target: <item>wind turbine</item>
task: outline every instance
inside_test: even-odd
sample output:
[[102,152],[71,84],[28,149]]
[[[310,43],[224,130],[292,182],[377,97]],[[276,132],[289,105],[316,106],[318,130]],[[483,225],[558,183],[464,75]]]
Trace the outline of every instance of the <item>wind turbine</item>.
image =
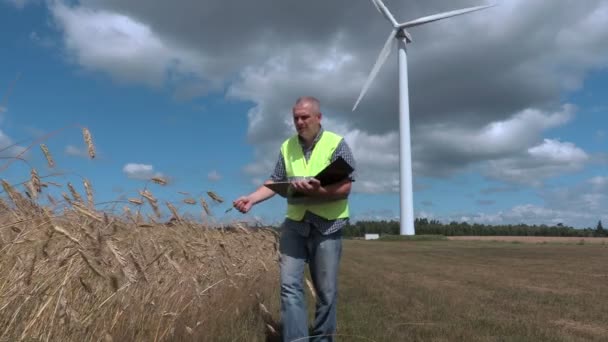
[[379,70],[386,60],[395,44],[398,43],[399,83],[399,94],[400,159],[400,235],[414,235],[413,191],[412,184],[411,149],[408,78],[406,45],[412,42],[412,37],[406,29],[447,18],[492,7],[496,5],[485,5],[456,10],[423,17],[399,24],[381,0],[370,0],[376,8],[393,26],[388,38],[375,63],[352,110],[354,112]]

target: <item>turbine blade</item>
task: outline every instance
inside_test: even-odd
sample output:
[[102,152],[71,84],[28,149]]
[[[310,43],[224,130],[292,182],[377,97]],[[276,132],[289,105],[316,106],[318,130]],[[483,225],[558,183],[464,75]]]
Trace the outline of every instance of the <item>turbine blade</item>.
[[371,1],[378,11],[388,20],[389,20],[394,27],[398,25],[398,24],[388,9],[381,0],[371,0]]
[[380,8],[379,3],[378,5],[377,0],[371,0],[371,1],[374,6],[378,11],[379,13],[383,14],[381,9]]
[[417,26],[447,18],[468,13],[485,9],[490,7],[497,6],[494,4],[486,5],[473,7],[457,10],[446,12],[419,18],[414,20],[403,23],[398,25],[399,28],[407,28]]
[[390,55],[391,49],[396,41],[395,34],[396,36],[397,29],[393,29],[390,33],[385,43],[383,48],[380,53],[372,70],[369,75],[355,104],[352,110],[354,112],[359,103],[365,94],[381,67],[384,63],[389,55]]

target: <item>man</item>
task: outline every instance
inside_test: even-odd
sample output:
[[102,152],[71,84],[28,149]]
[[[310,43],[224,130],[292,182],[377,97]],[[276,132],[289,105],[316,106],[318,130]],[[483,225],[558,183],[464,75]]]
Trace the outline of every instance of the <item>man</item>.
[[[349,217],[348,197],[354,177],[354,171],[347,179],[331,185],[321,186],[319,181],[312,177],[340,156],[355,170],[355,162],[349,146],[342,137],[332,132],[324,130],[321,124],[322,115],[319,102],[315,97],[301,97],[296,102],[292,110],[294,123],[297,133],[282,143],[273,175],[264,184],[289,180],[296,191],[308,194],[304,201],[288,200],[286,217],[281,228],[280,248],[281,314],[283,327],[282,332],[284,341],[307,341],[308,333],[307,310],[303,283],[305,263],[308,263],[317,298],[311,341],[333,341],[336,332],[338,281],[338,272],[342,249],[342,228],[348,223]],[[255,192],[234,201],[234,207],[246,214],[252,206],[274,196],[275,192],[262,185]]]

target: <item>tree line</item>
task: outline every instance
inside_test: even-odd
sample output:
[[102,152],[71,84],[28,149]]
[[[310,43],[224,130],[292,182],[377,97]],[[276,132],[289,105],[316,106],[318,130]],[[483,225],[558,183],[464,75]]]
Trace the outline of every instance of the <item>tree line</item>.
[[[487,225],[476,223],[459,222],[453,221],[449,223],[443,223],[437,220],[430,220],[426,218],[416,218],[414,223],[416,235],[472,236],[546,236],[569,237],[608,237],[608,231],[604,229],[600,220],[595,228],[587,228],[581,229],[568,226],[559,223],[553,226],[543,225],[512,224],[506,225]],[[400,226],[399,221],[391,220],[381,220],[377,221],[357,221],[346,226],[343,231],[345,237],[362,237],[366,234],[397,235],[400,233]]]

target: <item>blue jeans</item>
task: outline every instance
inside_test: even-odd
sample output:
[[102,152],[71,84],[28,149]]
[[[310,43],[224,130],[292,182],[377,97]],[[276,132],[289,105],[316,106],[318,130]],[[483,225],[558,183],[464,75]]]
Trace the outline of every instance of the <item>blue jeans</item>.
[[[342,232],[339,231],[330,235],[321,235],[316,228],[311,227],[309,236],[303,236],[297,231],[283,225],[280,239],[281,307],[282,329],[283,341],[335,341],[335,337],[331,335],[336,333],[337,319],[338,275],[339,266],[342,249]],[[308,263],[312,281],[317,297],[314,323],[312,329],[312,336],[308,337],[308,316],[304,286],[304,266]]]

